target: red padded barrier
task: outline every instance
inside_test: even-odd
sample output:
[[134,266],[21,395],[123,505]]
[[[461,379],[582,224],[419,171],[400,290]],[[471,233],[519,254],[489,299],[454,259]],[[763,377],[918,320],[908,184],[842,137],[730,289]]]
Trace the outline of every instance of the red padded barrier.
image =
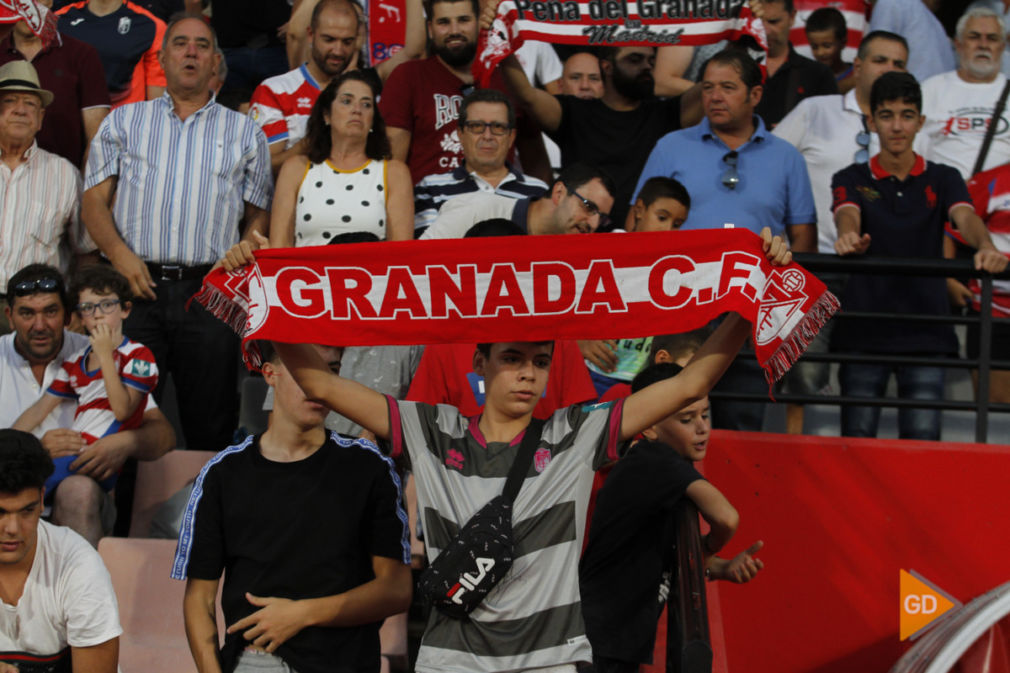
[[767,566],[758,578],[744,587],[720,583],[717,592],[709,591],[715,673],[886,673],[909,646],[898,639],[899,569],[914,570],[964,603],[1010,579],[1010,446],[802,436],[715,431],[701,471],[727,496],[741,514],[741,525],[724,554],[736,554],[757,539],[766,541],[760,556]]

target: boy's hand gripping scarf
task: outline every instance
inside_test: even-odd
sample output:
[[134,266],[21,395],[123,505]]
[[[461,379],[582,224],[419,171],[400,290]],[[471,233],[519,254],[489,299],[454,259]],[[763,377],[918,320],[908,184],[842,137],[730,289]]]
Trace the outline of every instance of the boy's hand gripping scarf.
[[[794,263],[784,267],[772,267],[763,253],[761,239],[745,229],[619,234],[536,236],[369,243],[257,251],[255,264],[230,273],[220,269],[209,273],[196,299],[232,327],[247,341],[258,339],[339,346],[633,338],[698,329],[726,311],[735,311],[752,323],[756,355],[770,383],[784,375],[840,304],[818,279]],[[258,354],[246,348],[247,362],[258,368]]]

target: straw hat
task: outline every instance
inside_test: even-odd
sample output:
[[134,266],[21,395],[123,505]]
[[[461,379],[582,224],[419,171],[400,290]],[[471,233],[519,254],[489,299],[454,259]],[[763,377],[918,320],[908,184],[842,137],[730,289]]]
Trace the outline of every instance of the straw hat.
[[29,62],[22,60],[15,60],[0,67],[0,91],[20,91],[32,93],[39,95],[42,101],[43,107],[50,105],[54,97],[52,92],[41,88],[36,69]]

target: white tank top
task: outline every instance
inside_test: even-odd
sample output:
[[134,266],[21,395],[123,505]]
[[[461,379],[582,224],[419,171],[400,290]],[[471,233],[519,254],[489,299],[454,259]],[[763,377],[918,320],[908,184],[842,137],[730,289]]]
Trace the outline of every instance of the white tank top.
[[381,240],[385,240],[387,224],[386,201],[388,194],[386,179],[386,160],[370,160],[358,169],[348,171],[335,168],[329,159],[319,164],[308,164],[299,189],[296,206],[294,243],[295,247],[326,245],[336,236],[343,233],[365,231],[373,233]]

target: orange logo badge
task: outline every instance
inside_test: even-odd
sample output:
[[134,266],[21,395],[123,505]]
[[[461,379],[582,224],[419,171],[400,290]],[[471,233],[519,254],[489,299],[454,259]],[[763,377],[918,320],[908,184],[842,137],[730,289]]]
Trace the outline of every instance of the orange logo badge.
[[937,619],[962,603],[943,591],[914,571],[899,570],[900,602],[899,606],[900,622],[899,628],[900,640],[916,639]]

